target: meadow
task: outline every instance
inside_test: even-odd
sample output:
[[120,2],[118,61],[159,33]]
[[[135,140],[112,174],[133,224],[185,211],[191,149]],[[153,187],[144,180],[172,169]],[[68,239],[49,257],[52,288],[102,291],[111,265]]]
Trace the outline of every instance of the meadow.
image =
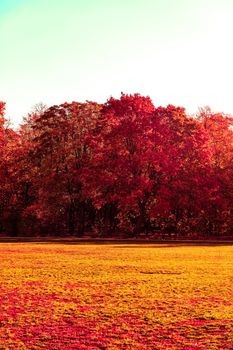
[[228,246],[161,244],[76,244],[42,243],[0,243],[0,349],[62,349],[115,350],[119,349],[162,350],[229,350],[233,348],[233,246]]

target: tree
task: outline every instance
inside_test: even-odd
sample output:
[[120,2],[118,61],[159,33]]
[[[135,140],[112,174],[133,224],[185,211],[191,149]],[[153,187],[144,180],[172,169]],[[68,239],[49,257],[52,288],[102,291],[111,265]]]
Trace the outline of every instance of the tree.
[[202,109],[196,118],[188,116],[184,108],[171,105],[155,108],[150,98],[136,94],[132,95],[122,94],[119,99],[110,98],[104,105],[89,101],[83,103],[75,102],[47,107],[41,104],[36,106],[26,118],[18,131],[12,130],[6,122],[4,115],[5,103],[0,103],[0,231],[13,235],[32,235],[37,234],[76,235],[81,236],[86,232],[97,235],[112,236],[118,234],[136,236],[143,234],[156,236],[173,233],[185,236],[197,234],[208,236],[232,234],[233,228],[233,118],[219,113],[214,113],[208,108]]
[[232,131],[233,119],[231,116],[218,113],[213,113],[209,107],[200,110],[198,117],[199,121],[201,122],[207,133],[209,138],[209,142],[212,152],[212,169],[214,178],[217,183],[218,189],[216,196],[216,202],[211,206],[209,214],[206,217],[208,221],[208,231],[213,234],[218,235],[225,234],[228,232],[232,232],[233,228],[233,182],[233,129]]

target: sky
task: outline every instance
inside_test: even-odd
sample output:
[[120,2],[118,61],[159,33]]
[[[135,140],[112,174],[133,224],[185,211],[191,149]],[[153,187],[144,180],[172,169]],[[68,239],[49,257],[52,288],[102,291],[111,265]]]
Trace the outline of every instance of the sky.
[[190,114],[195,113],[199,107],[209,105],[213,110],[233,114],[233,47],[232,43],[233,33],[233,0],[0,0],[0,100],[6,101],[6,116],[10,118],[14,125],[18,125],[36,103],[42,102],[48,106],[68,102],[77,101],[82,102],[86,100],[104,102],[111,96],[118,98],[121,92],[128,93],[137,93],[150,96],[156,106],[171,104],[185,107]]

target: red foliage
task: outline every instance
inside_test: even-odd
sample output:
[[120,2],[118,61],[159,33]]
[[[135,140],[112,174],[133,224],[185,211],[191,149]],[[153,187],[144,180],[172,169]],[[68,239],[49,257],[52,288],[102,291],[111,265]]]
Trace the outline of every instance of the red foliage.
[[221,114],[213,114],[210,109],[203,109],[195,119],[187,116],[184,108],[171,106],[155,108],[149,97],[122,94],[120,99],[111,98],[103,105],[92,102],[81,103],[75,102],[39,109],[30,114],[17,133],[5,126],[4,111],[4,103],[0,103],[0,180],[1,184],[0,207],[0,220],[1,230],[14,234],[31,234],[35,233],[72,234],[82,235],[85,231],[111,235],[120,230],[136,236],[141,233],[152,234],[159,232],[186,235],[191,234],[220,235],[231,234],[233,226],[233,166],[232,118]]

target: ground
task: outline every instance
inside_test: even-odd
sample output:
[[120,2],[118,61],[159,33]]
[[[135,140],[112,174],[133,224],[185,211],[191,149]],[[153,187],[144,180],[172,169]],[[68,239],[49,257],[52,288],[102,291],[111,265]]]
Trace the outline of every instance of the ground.
[[104,244],[58,243],[0,243],[0,349],[63,349],[113,350],[122,349],[158,350],[162,349],[171,350],[228,350],[233,349],[233,245],[189,244],[167,243],[161,244]]

